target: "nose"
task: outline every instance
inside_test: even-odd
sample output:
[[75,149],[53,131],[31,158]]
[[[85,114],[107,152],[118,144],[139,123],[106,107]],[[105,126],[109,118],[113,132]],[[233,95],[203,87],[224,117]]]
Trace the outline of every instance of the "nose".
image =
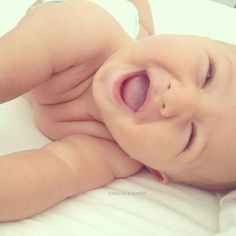
[[186,119],[191,119],[195,112],[196,111],[198,102],[197,101],[197,93],[196,88],[195,88],[191,85],[175,79],[171,79],[173,80],[170,80],[166,90],[161,96],[161,105],[160,112],[162,116],[167,118],[176,117],[180,117]]

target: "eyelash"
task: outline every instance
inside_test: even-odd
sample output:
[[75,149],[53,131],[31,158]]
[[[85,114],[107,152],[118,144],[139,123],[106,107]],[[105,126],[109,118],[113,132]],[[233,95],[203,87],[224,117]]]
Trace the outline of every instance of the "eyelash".
[[207,73],[205,78],[204,83],[202,87],[205,88],[207,87],[212,80],[214,76],[213,77],[214,73],[214,69],[212,61],[209,61],[209,64]]
[[191,124],[191,130],[190,135],[188,141],[183,150],[184,152],[190,149],[195,139],[196,135],[196,128],[193,122]]

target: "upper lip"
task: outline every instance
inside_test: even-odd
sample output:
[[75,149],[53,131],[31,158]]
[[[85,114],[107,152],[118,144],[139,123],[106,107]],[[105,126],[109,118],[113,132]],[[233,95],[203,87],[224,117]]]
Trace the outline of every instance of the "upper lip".
[[147,71],[141,70],[143,71],[138,71],[127,73],[129,74],[121,75],[117,81],[116,85],[115,86],[114,92],[116,99],[124,105],[129,111],[134,112],[127,104],[123,101],[121,93],[122,86],[126,80],[127,80],[135,76],[140,75],[146,75],[149,80],[149,86],[146,97],[144,102],[135,113],[136,113],[143,109],[148,102],[149,95],[151,88],[150,90],[151,85],[150,80],[146,72]]

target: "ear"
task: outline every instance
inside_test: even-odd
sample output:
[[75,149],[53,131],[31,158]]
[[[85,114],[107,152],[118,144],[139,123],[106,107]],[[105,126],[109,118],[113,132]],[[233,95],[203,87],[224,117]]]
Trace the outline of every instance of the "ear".
[[170,180],[167,174],[161,171],[152,169],[153,168],[148,167],[147,168],[158,182],[165,184],[169,182]]

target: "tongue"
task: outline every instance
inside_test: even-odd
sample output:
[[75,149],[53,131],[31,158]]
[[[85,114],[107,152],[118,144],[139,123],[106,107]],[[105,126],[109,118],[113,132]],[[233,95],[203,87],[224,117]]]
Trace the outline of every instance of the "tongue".
[[143,75],[141,76],[137,76],[126,80],[122,86],[121,91],[121,95],[123,100],[133,111],[137,111],[143,104],[146,99],[147,93],[149,86],[149,79],[147,78],[148,77]]

